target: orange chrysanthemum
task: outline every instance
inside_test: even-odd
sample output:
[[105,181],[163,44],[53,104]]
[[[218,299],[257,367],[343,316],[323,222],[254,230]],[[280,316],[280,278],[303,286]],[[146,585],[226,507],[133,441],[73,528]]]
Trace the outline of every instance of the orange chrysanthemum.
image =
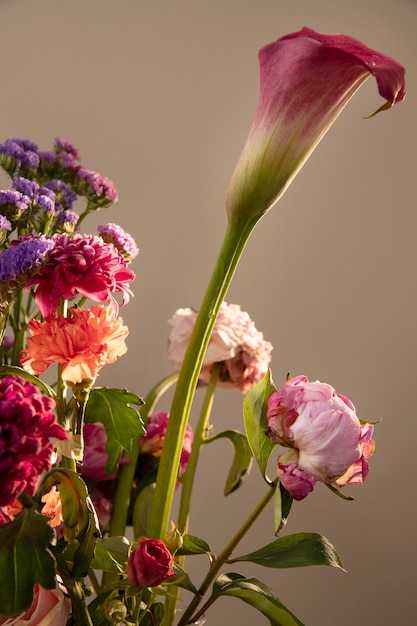
[[58,363],[62,365],[62,379],[69,384],[75,384],[85,381],[93,381],[96,377],[98,372],[105,364],[112,363],[127,350],[125,339],[128,334],[128,329],[121,318],[116,318],[113,307],[92,306],[89,310],[72,308],[68,317],[52,315],[45,321],[32,320],[27,324],[32,336],[28,338],[26,350],[22,351],[21,362],[26,371],[36,375],[43,374],[51,364]]

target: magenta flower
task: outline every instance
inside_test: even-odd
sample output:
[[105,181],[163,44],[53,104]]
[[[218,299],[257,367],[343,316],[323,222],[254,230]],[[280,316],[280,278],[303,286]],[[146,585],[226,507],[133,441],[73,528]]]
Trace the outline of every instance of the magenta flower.
[[288,381],[281,391],[273,393],[269,399],[267,417],[268,421],[269,435],[275,443],[288,447],[289,451],[278,458],[278,476],[286,489],[296,499],[302,499],[313,489],[316,481],[342,486],[354,483],[363,483],[368,473],[368,459],[374,451],[374,443],[372,439],[373,426],[367,423],[362,425],[356,414],[353,404],[346,398],[337,393],[330,385],[319,382],[309,382],[305,376],[298,376]]
[[[111,474],[107,474],[105,469],[108,458],[108,453],[106,452],[107,438],[107,433],[104,426],[101,422],[85,423],[83,430],[84,440],[84,453],[82,465],[80,468],[80,472],[83,476],[96,481],[111,480],[117,477],[117,471]],[[120,462],[122,464],[130,462],[128,458],[121,457]]]
[[385,110],[405,97],[404,75],[405,70],[397,61],[369,48],[356,39],[342,34],[324,35],[307,28],[285,36],[261,49],[259,53],[260,73],[260,97],[254,120],[228,189],[226,204],[229,217],[234,219],[259,217],[271,207],[285,190],[303,164],[359,87],[371,74],[376,78],[379,92],[386,101],[378,110]]
[[155,539],[149,539],[145,537],[140,541],[138,546],[131,554],[128,560],[127,567],[127,575],[132,585],[139,586],[153,587],[157,586],[167,579],[175,575],[175,573],[172,568],[174,561],[172,556],[163,541]]
[[117,291],[123,292],[123,305],[127,302],[131,294],[130,283],[135,277],[134,273],[127,267],[128,262],[112,244],[104,242],[102,238],[90,235],[83,236],[78,234],[71,236],[67,234],[60,234],[53,237],[54,247],[48,255],[46,263],[42,267],[40,273],[27,280],[26,287],[38,285],[35,296],[36,301],[42,313],[45,318],[56,312],[60,299],[72,299],[78,294],[96,302],[110,301],[117,312],[117,303],[112,294]]
[[[141,441],[141,453],[150,455],[157,458],[161,456],[163,446],[169,418],[169,413],[165,412],[157,412],[149,417],[146,427],[146,432]],[[187,424],[180,461],[178,476],[180,477],[185,473],[192,447],[193,437],[193,431],[190,425]]]
[[[218,383],[221,387],[236,388],[245,393],[255,384],[261,380],[267,371],[271,358],[272,345],[263,339],[263,334],[257,330],[254,323],[246,312],[242,311],[239,305],[222,303],[210,340],[200,375],[200,381],[208,383],[214,363],[221,363],[221,370]],[[172,328],[168,341],[167,357],[173,361],[175,369],[180,369],[195,321],[198,313],[191,308],[179,309],[169,321]]]
[[53,458],[54,448],[51,438],[65,439],[67,435],[64,429],[56,423],[54,411],[55,403],[53,399],[43,395],[37,387],[27,380],[16,376],[9,375],[0,380],[0,507],[9,505],[24,491],[34,496],[41,473],[50,470]]

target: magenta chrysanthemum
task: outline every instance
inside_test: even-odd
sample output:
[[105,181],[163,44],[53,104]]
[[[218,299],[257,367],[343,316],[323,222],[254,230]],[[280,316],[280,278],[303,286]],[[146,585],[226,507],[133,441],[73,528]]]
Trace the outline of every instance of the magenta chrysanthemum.
[[134,280],[135,274],[127,267],[128,262],[114,245],[104,242],[101,237],[89,235],[73,235],[61,234],[54,237],[55,245],[39,275],[33,276],[25,286],[38,285],[35,296],[36,301],[42,313],[45,318],[56,312],[58,304],[60,299],[72,299],[78,294],[96,302],[110,301],[117,311],[117,303],[112,295],[115,291],[123,292],[123,305],[127,302],[131,294],[130,287],[130,282]]
[[49,438],[65,439],[67,435],[64,429],[56,423],[53,411],[56,403],[53,399],[43,395],[39,389],[29,381],[16,376],[9,375],[0,380],[0,506],[7,506],[25,490],[29,495],[34,495],[41,473],[50,469],[52,461],[54,447]]

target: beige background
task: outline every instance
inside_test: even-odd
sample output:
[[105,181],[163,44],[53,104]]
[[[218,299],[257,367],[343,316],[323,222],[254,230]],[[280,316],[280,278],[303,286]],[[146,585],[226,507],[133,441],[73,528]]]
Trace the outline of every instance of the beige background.
[[[343,502],[319,486],[308,499],[296,505],[285,532],[304,530],[322,532],[336,545],[350,574],[326,568],[260,571],[236,564],[231,569],[261,577],[308,626],[386,626],[415,624],[416,360],[416,231],[415,188],[417,3],[411,0],[280,0],[143,1],[135,0],[0,0],[1,116],[0,142],[10,137],[27,137],[49,150],[55,136],[66,137],[78,146],[85,165],[114,179],[121,195],[116,208],[93,217],[85,228],[92,233],[99,222],[116,221],[133,234],[142,250],[136,264],[135,299],[122,313],[131,330],[128,356],[101,373],[101,384],[123,386],[144,396],[158,378],[172,371],[164,356],[168,319],[179,306],[198,307],[225,229],[224,197],[228,181],[247,134],[258,98],[257,49],[278,37],[307,25],[323,32],[346,32],[401,61],[408,69],[408,99],[394,109],[366,122],[362,118],[381,104],[374,82],[369,80],[341,116],[278,205],[261,221],[250,241],[227,299],[247,310],[274,346],[272,369],[276,384],[282,382],[287,371],[327,381],[353,400],[361,417],[383,420],[376,430],[377,447],[366,486],[351,489],[356,502]],[[255,467],[244,488],[224,501],[221,488],[231,455],[227,443],[204,450],[193,514],[192,532],[206,538],[217,551],[265,490]],[[214,609],[209,623],[218,626],[262,624],[267,620],[236,599],[224,599]],[[241,395],[236,392],[220,392],[214,408],[214,426],[241,428]],[[269,510],[241,547],[246,551],[273,540],[272,517]],[[189,562],[198,579],[206,563]]]

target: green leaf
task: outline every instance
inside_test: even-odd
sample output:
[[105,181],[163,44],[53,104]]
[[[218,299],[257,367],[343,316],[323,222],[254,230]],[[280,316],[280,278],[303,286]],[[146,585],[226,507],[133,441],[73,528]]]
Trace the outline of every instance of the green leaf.
[[25,379],[31,382],[36,386],[44,393],[49,396],[55,398],[56,395],[53,389],[48,385],[37,377],[29,373],[22,368],[17,366],[12,366],[2,365],[0,368],[0,379],[8,375],[12,375],[20,377]]
[[119,574],[124,572],[126,563],[128,559],[128,554],[130,543],[125,537],[120,536],[118,537],[107,537],[103,539],[99,539],[96,544],[95,555],[91,563],[91,567],[94,569],[102,570],[119,573]]
[[271,626],[303,626],[302,622],[286,607],[285,607],[275,595],[272,590],[256,578],[247,578],[235,573],[222,574],[218,579],[213,587],[215,595],[222,596],[230,596],[239,598],[255,608],[268,618]]
[[275,491],[274,500],[274,527],[276,536],[285,525],[291,509],[293,501],[293,499],[280,482],[278,487]]
[[130,451],[134,438],[142,436],[145,432],[143,423],[137,410],[130,405],[140,406],[144,403],[140,397],[124,389],[94,388],[90,393],[85,412],[85,421],[91,423],[99,421],[103,423],[107,434],[106,451],[108,455],[106,466],[106,473],[111,474],[117,470],[118,463],[123,450]]
[[246,432],[248,441],[259,467],[263,478],[270,484],[271,482],[266,473],[268,463],[272,450],[276,447],[267,434],[267,417],[268,399],[276,390],[271,377],[270,371],[268,371],[264,378],[251,389],[245,397],[243,409]]
[[224,496],[228,495],[240,487],[243,481],[249,474],[253,459],[253,455],[246,436],[239,432],[234,430],[226,430],[206,439],[204,443],[208,443],[223,438],[227,438],[233,446],[234,450],[234,457],[233,462],[227,477],[224,492]]
[[33,589],[35,582],[47,589],[55,588],[55,561],[49,549],[54,538],[54,532],[49,523],[49,518],[40,514],[33,510],[25,508],[15,517],[13,521],[0,526],[0,616],[5,617],[12,617],[20,614],[29,608],[33,600]]
[[297,533],[280,538],[258,550],[254,552],[229,560],[229,562],[247,561],[272,568],[288,568],[318,565],[325,565],[339,568],[345,571],[340,558],[335,548],[326,538],[319,534],[315,533]]
[[210,547],[208,543],[201,539],[195,536],[186,533],[183,537],[183,544],[181,548],[177,551],[176,555],[185,555],[207,554],[212,561],[214,554]]
[[72,574],[73,578],[86,576],[91,562],[94,556],[96,542],[101,533],[97,516],[86,486],[83,480],[77,473],[67,469],[59,468],[52,468],[42,480],[39,489],[40,493],[48,493],[53,485],[58,485],[62,506],[62,513],[64,520],[64,537],[69,541],[76,541],[78,546],[74,553]]

